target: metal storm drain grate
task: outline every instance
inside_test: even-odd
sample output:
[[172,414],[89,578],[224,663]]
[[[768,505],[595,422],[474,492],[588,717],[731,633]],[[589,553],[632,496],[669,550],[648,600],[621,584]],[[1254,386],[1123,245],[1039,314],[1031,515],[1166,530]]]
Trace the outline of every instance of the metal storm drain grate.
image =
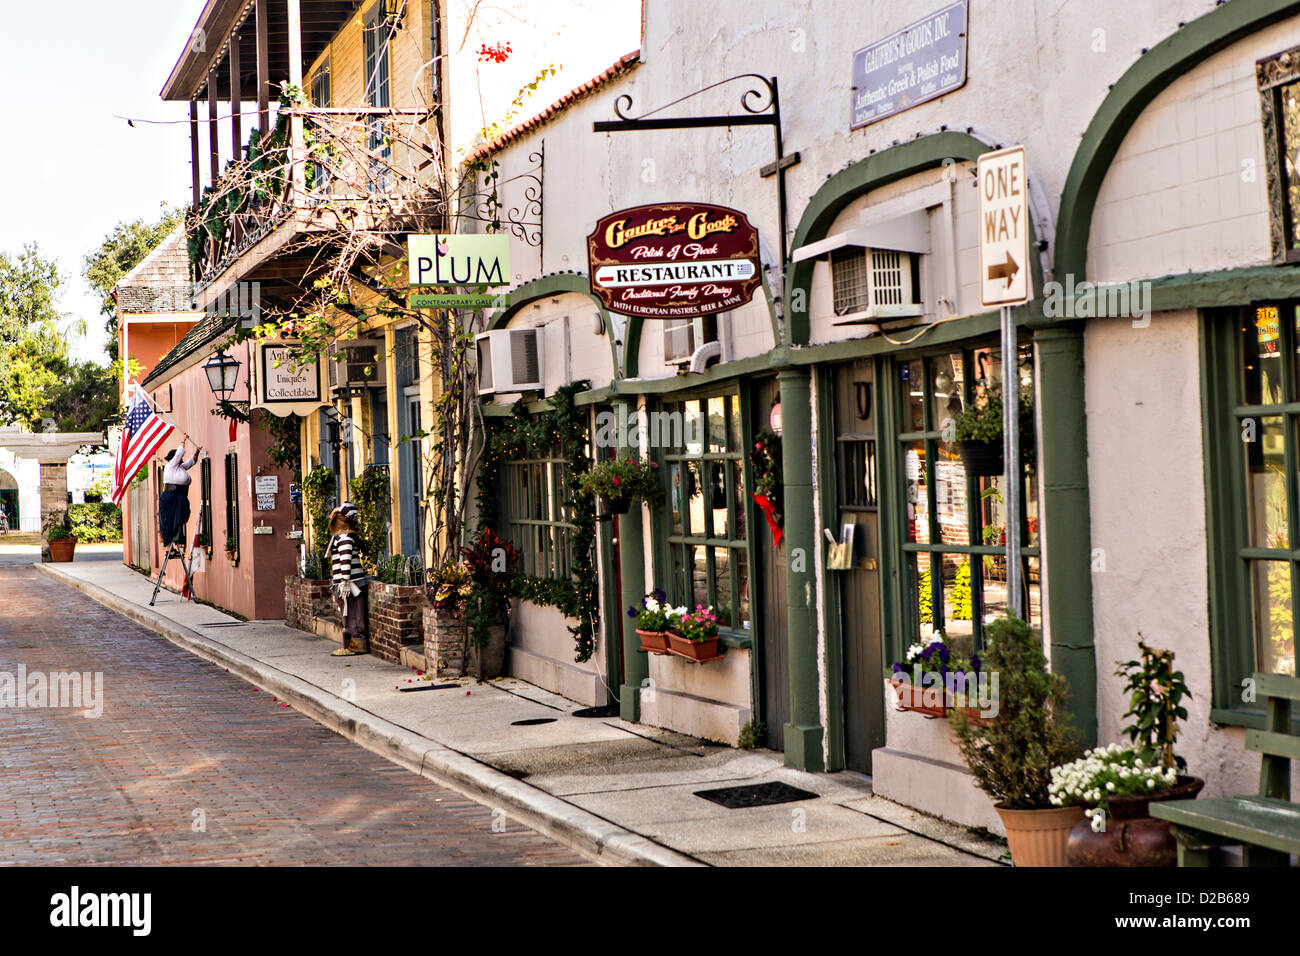
[[730,809],[736,809],[767,806],[816,798],[817,794],[793,787],[782,782],[770,782],[761,784],[696,791],[695,795]]
[[616,717],[620,715],[620,710],[618,704],[610,704],[602,706],[582,708],[572,712],[570,716],[582,718],[605,718]]
[[518,720],[512,722],[511,726],[531,726],[551,723],[556,722],[556,718],[547,718],[534,718]]

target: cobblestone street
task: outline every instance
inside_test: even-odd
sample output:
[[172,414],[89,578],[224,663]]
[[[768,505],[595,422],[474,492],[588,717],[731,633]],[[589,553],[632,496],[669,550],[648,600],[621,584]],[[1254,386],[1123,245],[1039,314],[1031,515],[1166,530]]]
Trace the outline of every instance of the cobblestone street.
[[103,714],[94,720],[77,709],[34,707],[5,709],[0,740],[0,864],[255,864],[580,865],[582,857],[515,822],[497,816],[495,832],[493,811],[353,745],[261,691],[28,568],[0,567],[0,674],[99,671],[103,676]]

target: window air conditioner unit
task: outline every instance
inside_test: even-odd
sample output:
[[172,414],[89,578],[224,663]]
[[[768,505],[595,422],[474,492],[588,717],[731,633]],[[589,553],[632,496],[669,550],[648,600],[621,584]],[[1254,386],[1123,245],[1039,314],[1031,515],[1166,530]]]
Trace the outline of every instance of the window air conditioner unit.
[[[691,366],[699,352],[707,347],[717,343],[716,328],[716,319],[711,316],[691,319],[669,319],[664,321],[664,349],[665,363],[681,366]],[[717,350],[710,349],[710,357]]]
[[358,339],[354,340],[341,340],[330,346],[328,361],[329,386],[331,393],[341,397],[359,396],[371,389],[377,389],[386,387],[384,341],[379,339]]
[[503,329],[484,332],[476,336],[478,395],[484,395],[512,393],[543,390],[541,329]]
[[835,314],[842,318],[836,325],[863,324],[918,317],[924,314],[923,304],[919,300],[919,259],[914,253],[878,248],[847,247],[834,251],[830,256]]

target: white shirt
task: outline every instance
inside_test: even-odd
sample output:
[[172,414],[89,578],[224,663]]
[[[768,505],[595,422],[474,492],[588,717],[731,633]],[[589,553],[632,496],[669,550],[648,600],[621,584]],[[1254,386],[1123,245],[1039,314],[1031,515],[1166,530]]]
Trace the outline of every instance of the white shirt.
[[194,455],[189,461],[182,461],[184,445],[178,447],[170,462],[166,464],[163,477],[164,484],[185,486],[190,483],[191,477],[188,473],[188,469],[192,468],[197,461],[197,449]]

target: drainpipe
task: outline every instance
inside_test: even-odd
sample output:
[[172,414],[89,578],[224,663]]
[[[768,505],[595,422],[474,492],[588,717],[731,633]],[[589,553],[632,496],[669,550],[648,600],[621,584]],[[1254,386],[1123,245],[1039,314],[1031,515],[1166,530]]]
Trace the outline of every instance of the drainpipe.
[[1096,690],[1096,664],[1093,631],[1089,487],[1088,482],[1082,325],[1076,323],[1055,323],[1035,329],[1034,340],[1037,362],[1040,463],[1042,471],[1042,530],[1045,615],[1049,627],[1052,671],[1065,675],[1071,693],[1069,707],[1088,747],[1097,744]]
[[786,366],[777,371],[782,411],[783,476],[786,517],[785,555],[787,562],[787,633],[790,689],[790,722],[784,726],[785,766],[807,771],[823,771],[823,729],[820,723],[814,548],[818,547],[813,495],[812,455],[803,450],[812,448],[812,395],[809,369]]
[[[640,690],[649,677],[648,655],[640,649],[640,642],[635,629],[635,621],[624,613],[626,608],[639,604],[646,592],[644,551],[643,506],[637,501],[625,515],[617,516],[617,543],[621,581],[621,602],[616,612],[622,623],[623,657],[623,682],[619,690],[620,716],[629,722],[640,722]],[[635,402],[624,399],[615,403],[613,411],[620,425],[619,432],[623,432],[622,423],[632,420],[636,410]],[[622,457],[637,457],[638,448],[625,444],[621,433],[618,454]]]

